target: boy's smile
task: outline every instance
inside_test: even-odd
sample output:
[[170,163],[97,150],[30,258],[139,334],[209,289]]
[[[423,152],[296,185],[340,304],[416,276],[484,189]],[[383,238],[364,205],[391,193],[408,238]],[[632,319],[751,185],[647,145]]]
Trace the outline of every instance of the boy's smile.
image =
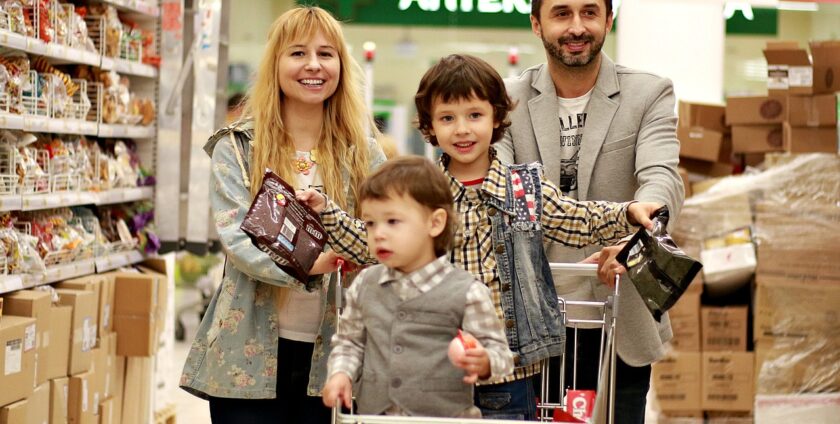
[[500,123],[494,122],[494,110],[489,101],[479,99],[473,96],[468,99],[453,99],[444,103],[439,95],[432,103],[431,113],[432,123],[431,134],[435,136],[439,146],[451,159],[449,166],[449,173],[457,179],[463,180],[481,178],[487,175],[490,164],[489,150],[494,128],[498,127]]

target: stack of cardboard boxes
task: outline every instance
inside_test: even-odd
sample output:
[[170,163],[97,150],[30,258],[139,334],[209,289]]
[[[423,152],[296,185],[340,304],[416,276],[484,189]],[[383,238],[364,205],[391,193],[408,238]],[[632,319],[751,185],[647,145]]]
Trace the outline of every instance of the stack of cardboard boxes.
[[97,424],[132,423],[148,423],[152,420],[153,406],[152,366],[160,334],[163,310],[157,306],[166,303],[168,277],[150,270],[144,272],[98,274],[69,280],[35,290],[22,290],[2,295],[3,312],[0,318],[0,382],[0,424],[46,423]]

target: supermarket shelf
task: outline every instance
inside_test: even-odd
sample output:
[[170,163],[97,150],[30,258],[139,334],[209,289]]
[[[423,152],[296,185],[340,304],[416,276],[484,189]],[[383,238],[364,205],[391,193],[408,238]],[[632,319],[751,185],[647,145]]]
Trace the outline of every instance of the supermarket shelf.
[[156,130],[154,126],[118,125],[120,124],[99,124],[98,137],[131,138],[153,138],[156,134]]
[[0,113],[0,128],[18,130],[24,130],[24,123],[25,119],[22,115],[18,115],[5,113]]
[[11,292],[18,290],[34,287],[43,284],[43,277],[34,275],[22,274],[7,274],[3,275],[0,275],[0,294]]
[[126,266],[138,263],[144,260],[144,256],[140,251],[134,250],[122,252],[114,253],[99,257],[94,259],[96,272],[99,273],[105,272]]
[[115,6],[118,10],[131,12],[150,17],[155,18],[160,15],[160,10],[156,3],[149,0],[144,1],[142,0],[102,0],[103,3],[109,4]]
[[91,204],[102,205],[137,201],[142,200],[152,200],[154,192],[154,187],[135,187],[114,189],[101,192],[80,191],[72,192],[61,192],[40,194],[12,195],[0,196],[0,211],[22,210],[26,211],[57,208]]
[[57,61],[84,64],[95,66],[100,66],[101,62],[101,56],[97,53],[53,43],[47,43],[39,39],[25,36],[6,30],[0,30],[0,45],[11,48],[24,51],[35,55],[44,56]]
[[48,267],[43,277],[43,284],[46,284],[91,274],[95,273],[95,263],[93,258],[71,262],[66,264],[61,264]]
[[121,74],[133,75],[151,78],[156,78],[158,73],[158,69],[150,65],[123,59],[118,59],[106,57],[102,57],[101,68],[104,70],[113,70]]

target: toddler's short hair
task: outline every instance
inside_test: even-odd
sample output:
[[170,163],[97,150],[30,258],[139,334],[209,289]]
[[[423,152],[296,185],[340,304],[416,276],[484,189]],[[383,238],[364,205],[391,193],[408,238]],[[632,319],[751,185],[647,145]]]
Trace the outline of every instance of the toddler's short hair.
[[435,254],[439,256],[449,253],[454,238],[456,219],[454,215],[453,200],[449,185],[449,180],[437,166],[424,157],[411,155],[396,158],[386,161],[373,173],[364,180],[360,188],[359,203],[369,199],[382,200],[404,194],[409,196],[422,205],[433,211],[437,209],[443,209],[447,215],[447,219],[444,229],[434,240]]
[[438,142],[435,136],[431,134],[432,126],[432,104],[437,98],[446,103],[455,100],[467,100],[473,97],[488,101],[493,107],[493,121],[500,124],[492,132],[491,144],[501,139],[505,131],[509,126],[508,113],[513,107],[513,103],[507,93],[503,80],[497,71],[485,61],[474,56],[462,54],[454,54],[443,58],[426,72],[422,78],[415,96],[415,103],[417,111],[417,127],[430,144],[437,146]]

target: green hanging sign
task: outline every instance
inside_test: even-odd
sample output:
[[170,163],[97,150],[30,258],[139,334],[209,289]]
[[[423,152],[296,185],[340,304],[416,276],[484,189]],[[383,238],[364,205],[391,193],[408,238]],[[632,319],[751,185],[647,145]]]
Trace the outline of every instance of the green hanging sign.
[[[315,2],[317,5],[329,11],[340,20],[346,23],[400,25],[505,28],[517,28],[524,29],[531,28],[529,19],[531,4],[531,0],[362,0],[358,1],[348,0],[327,0]],[[300,2],[304,4],[313,4],[310,2]]]

